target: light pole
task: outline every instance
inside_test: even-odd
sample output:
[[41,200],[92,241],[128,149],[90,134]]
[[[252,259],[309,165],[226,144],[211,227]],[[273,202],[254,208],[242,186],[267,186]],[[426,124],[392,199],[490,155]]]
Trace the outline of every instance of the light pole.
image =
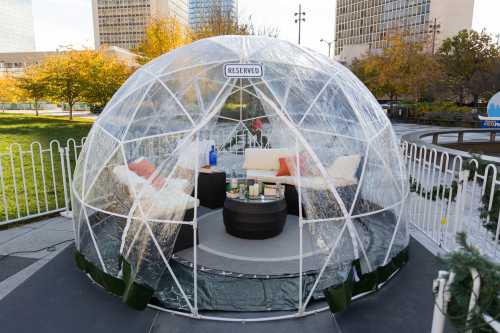
[[305,17],[306,13],[302,11],[302,8],[300,3],[299,5],[299,11],[295,13],[294,12],[295,19],[295,23],[298,23],[298,42],[299,46],[301,42],[301,23],[304,22],[305,22]]
[[321,42],[323,42],[327,44],[328,46],[328,56],[330,59],[331,55],[331,45],[332,45],[334,41],[330,41],[330,42],[322,38],[320,41]]
[[437,23],[437,19],[435,17],[433,23],[428,27],[430,28],[429,33],[432,34],[432,52],[433,56],[435,54],[436,36],[436,35],[440,33],[440,31],[441,25]]

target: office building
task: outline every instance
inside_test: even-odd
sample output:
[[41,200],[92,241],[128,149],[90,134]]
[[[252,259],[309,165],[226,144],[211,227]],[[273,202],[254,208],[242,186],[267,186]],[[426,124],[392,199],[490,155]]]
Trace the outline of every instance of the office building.
[[32,0],[0,0],[0,52],[26,52],[35,50],[34,29],[33,23],[32,4]]
[[132,49],[142,42],[144,38],[145,30],[152,18],[175,17],[181,24],[188,25],[188,11],[187,0],[92,0],[93,6],[94,33],[95,45],[97,49],[102,45],[116,46],[127,49]]
[[225,17],[226,15],[236,22],[238,17],[238,5],[237,0],[189,0],[189,25],[192,30],[196,31],[201,29],[209,20],[215,11],[220,11]]
[[[40,64],[48,57],[57,55],[59,51],[49,51],[47,52],[12,52],[0,53],[0,77],[5,76],[17,76],[22,75],[27,68],[33,65]],[[111,57],[115,57],[131,68],[136,68],[140,65],[137,62],[137,55],[127,50],[114,46],[109,47],[103,47],[102,50],[104,54]]]
[[421,41],[428,38],[432,41],[434,22],[436,22],[435,48],[437,49],[443,40],[456,34],[461,30],[473,28],[475,5],[475,0],[337,0],[336,12],[335,53],[337,59],[347,63],[370,52],[375,52],[386,46],[388,35],[396,30],[405,34],[410,40]]

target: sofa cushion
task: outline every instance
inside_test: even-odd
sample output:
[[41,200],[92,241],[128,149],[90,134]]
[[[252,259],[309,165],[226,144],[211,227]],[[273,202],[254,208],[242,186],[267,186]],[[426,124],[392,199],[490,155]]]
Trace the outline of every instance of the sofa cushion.
[[[329,188],[327,182],[322,177],[315,176],[311,177],[302,177],[301,182],[302,187],[318,190],[328,190]],[[354,179],[348,180],[343,178],[331,177],[331,180],[336,188],[340,188],[354,185],[358,182]]]
[[185,210],[194,208],[199,205],[199,201],[184,192],[189,182],[183,179],[171,179],[163,189],[159,190],[155,189],[147,180],[139,176],[134,172],[129,170],[127,166],[115,166],[113,172],[117,181],[127,187],[133,200],[141,193],[139,205],[142,211],[146,214],[148,218],[155,219],[163,218],[170,219],[179,219]]
[[247,170],[247,179],[251,179],[253,180],[260,181],[268,183],[276,183],[294,185],[294,181],[293,176],[276,176],[276,171],[272,170]]
[[[247,179],[251,179],[268,183],[275,183],[286,184],[290,185],[297,186],[297,184],[295,176],[275,176],[274,171],[258,170],[247,170]],[[300,180],[300,183],[303,188],[308,188],[318,190],[327,190],[328,188],[327,182],[325,181],[323,177],[315,176],[307,177],[303,176]],[[336,187],[342,187],[349,186],[357,184],[357,179],[346,179],[335,177],[331,177],[332,182],[334,183]]]
[[335,178],[339,178],[344,180],[349,181],[357,180],[357,176],[361,158],[360,154],[355,154],[353,155],[341,156],[337,158],[327,170],[330,175]]
[[249,170],[279,170],[280,167],[279,158],[285,158],[291,155],[290,149],[282,148],[263,149],[259,148],[246,148],[245,151],[245,159],[244,163],[243,168]]

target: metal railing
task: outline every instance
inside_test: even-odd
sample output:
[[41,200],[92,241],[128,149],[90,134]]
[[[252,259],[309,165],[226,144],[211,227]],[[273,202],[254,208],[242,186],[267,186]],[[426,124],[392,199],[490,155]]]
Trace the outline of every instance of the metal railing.
[[85,139],[84,137],[78,142],[70,137],[63,146],[59,140],[52,140],[47,147],[43,147],[41,143],[36,141],[31,143],[28,150],[18,143],[11,144],[7,150],[0,153],[0,225],[9,224],[64,211],[69,211],[71,206],[70,199],[70,194],[72,174]]
[[[500,203],[500,182],[497,177],[498,167],[494,157],[479,161],[468,154],[454,150],[421,143],[402,142],[402,152],[409,176],[411,192],[407,213],[411,225],[435,244],[446,252],[458,251],[459,245],[456,240],[457,233],[466,232],[468,243],[480,250],[481,254],[495,262],[500,262],[500,214],[497,207]],[[432,326],[432,333],[442,333],[444,330],[448,304],[452,296],[450,290],[455,277],[454,272],[440,271],[438,277],[434,282],[435,303]],[[470,268],[473,282],[466,323],[469,322],[473,313],[478,311],[476,305],[480,289],[480,279],[476,269]],[[488,314],[482,313],[483,320],[496,331],[500,333],[500,322],[493,320]],[[438,139],[433,136],[434,145]],[[465,331],[472,332],[472,328]],[[464,138],[459,136],[459,141]]]
[[411,193],[407,212],[410,223],[438,246],[447,252],[454,251],[459,246],[456,241],[456,235],[460,232],[465,232],[470,243],[475,246],[487,257],[496,262],[500,262],[500,245],[499,241],[500,231],[500,215],[497,208],[500,203],[500,182],[497,176],[498,170],[496,165],[492,163],[480,168],[480,162],[485,163],[472,158],[468,159],[458,155],[454,156],[445,151],[418,145],[414,143],[402,142],[402,152],[409,176],[411,189]]

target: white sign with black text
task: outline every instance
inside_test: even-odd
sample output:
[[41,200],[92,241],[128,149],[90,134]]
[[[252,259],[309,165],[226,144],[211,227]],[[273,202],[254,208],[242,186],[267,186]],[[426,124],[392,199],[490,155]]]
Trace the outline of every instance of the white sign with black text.
[[248,64],[230,63],[224,65],[224,76],[227,78],[261,78],[263,75],[263,68],[261,64]]

